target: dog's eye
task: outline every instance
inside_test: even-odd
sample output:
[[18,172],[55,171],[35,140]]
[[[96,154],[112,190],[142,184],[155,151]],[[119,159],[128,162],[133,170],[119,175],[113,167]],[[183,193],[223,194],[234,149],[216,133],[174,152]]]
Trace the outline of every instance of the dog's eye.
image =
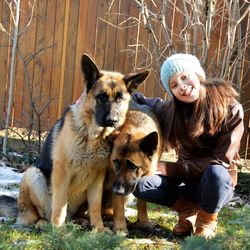
[[121,164],[121,162],[117,159],[113,159],[113,163],[115,170],[115,171],[119,171]]
[[108,97],[108,94],[106,92],[102,92],[104,93],[101,93],[96,96],[96,100],[99,102],[103,103],[107,101]]
[[123,100],[123,96],[122,93],[118,92],[117,91],[116,97],[117,98],[115,98],[117,102],[119,102]]
[[133,171],[133,172],[137,170],[138,168],[135,164],[128,160],[126,160],[126,165],[128,170]]

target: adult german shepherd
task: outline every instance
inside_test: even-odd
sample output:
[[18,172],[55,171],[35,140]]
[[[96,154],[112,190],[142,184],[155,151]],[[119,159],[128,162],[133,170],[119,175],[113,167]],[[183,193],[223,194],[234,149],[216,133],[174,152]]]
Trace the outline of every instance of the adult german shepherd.
[[104,228],[101,216],[101,205],[103,189],[103,185],[106,169],[109,165],[109,161],[111,152],[111,146],[107,137],[124,124],[129,105],[130,97],[131,92],[135,89],[147,78],[149,71],[125,75],[116,72],[100,71],[97,66],[88,55],[84,54],[81,60],[81,67],[86,85],[86,87],[78,103],[70,106],[48,134],[40,159],[36,167],[29,168],[25,173],[20,185],[20,193],[18,199],[18,213],[17,224],[27,225],[34,224],[39,225],[51,221],[52,225],[59,226],[76,214],[83,204],[87,202],[91,226],[101,231],[109,229]]
[[[111,165],[115,174],[113,185],[113,200],[114,224],[113,231],[128,233],[126,226],[125,213],[126,196],[133,192],[139,179],[140,178],[147,175],[151,175],[156,172],[157,164],[161,156],[163,145],[161,131],[157,118],[149,107],[145,105],[139,105],[132,100],[130,106],[125,123],[118,134],[114,139],[111,157]],[[137,204],[138,211],[137,220],[138,224],[144,227],[151,227],[147,214],[146,202],[138,199]]]

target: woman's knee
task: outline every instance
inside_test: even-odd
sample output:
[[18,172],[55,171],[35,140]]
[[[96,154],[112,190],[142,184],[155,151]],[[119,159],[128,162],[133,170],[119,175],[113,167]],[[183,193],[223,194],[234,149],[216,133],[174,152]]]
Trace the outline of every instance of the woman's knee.
[[145,180],[146,177],[142,177],[144,178],[140,178],[136,186],[134,191],[133,192],[134,196],[137,196],[135,197],[140,198],[141,195],[140,195],[143,191],[144,187],[143,189]]
[[234,189],[233,187],[231,178],[228,172],[223,166],[219,165],[210,165],[205,172],[202,177],[201,184],[201,208],[210,213],[215,213],[219,212],[222,207],[230,200],[233,195]]
[[178,191],[177,193],[178,186],[178,182],[171,180],[165,176],[155,175],[151,176],[147,176],[140,179],[138,183],[134,192],[133,193],[136,197],[146,201],[166,206],[172,206],[176,200],[178,196]]
[[140,178],[138,182],[134,192],[133,193],[135,196],[139,198],[141,193],[156,189],[156,188],[160,186],[161,182],[161,180],[159,176],[155,175],[153,176],[147,176]]
[[217,186],[226,185],[232,185],[232,180],[226,168],[220,165],[212,165],[210,166],[209,166],[203,175],[203,177],[201,178],[205,179],[206,182]]

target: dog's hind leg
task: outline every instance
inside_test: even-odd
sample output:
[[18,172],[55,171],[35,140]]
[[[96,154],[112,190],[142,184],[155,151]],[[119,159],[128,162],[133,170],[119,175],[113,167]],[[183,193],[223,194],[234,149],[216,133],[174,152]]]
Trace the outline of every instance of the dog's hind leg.
[[89,221],[86,217],[88,208],[87,200],[87,196],[86,191],[74,192],[73,193],[71,189],[69,192],[69,196],[67,210],[67,220],[72,219],[74,223],[81,225],[84,228],[88,228],[89,226]]
[[87,202],[87,196],[86,191],[75,192],[71,190],[70,189],[68,196],[67,216],[67,220],[73,218],[78,218],[83,217],[86,211],[88,206],[86,200]]
[[22,180],[20,186],[20,191],[19,196],[17,201],[18,207],[18,211],[17,224],[26,225],[31,225],[36,223],[41,224],[41,222],[49,221],[50,216],[51,212],[51,199],[50,197],[46,179],[42,172],[38,168],[32,167],[25,172]]

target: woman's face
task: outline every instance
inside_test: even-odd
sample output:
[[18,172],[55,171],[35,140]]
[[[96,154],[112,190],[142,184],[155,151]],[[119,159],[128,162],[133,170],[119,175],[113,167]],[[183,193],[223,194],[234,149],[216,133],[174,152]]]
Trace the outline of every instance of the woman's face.
[[191,103],[197,100],[199,96],[200,88],[200,81],[196,73],[192,72],[179,72],[175,74],[170,78],[170,80],[169,87],[175,97],[179,100],[186,103]]

